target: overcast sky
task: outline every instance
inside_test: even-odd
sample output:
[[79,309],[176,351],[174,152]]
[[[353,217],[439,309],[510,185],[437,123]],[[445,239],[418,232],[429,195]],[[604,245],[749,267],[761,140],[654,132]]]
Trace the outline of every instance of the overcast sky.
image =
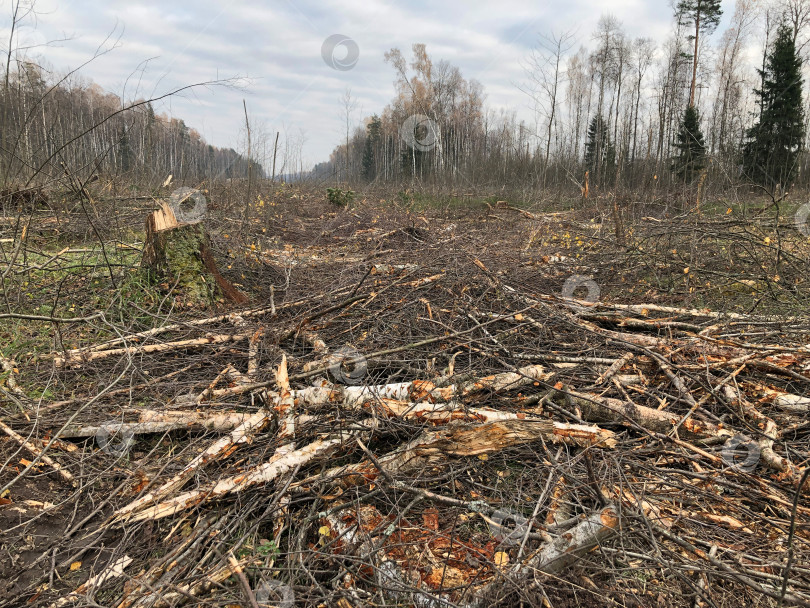
[[[357,102],[353,120],[359,125],[363,117],[381,111],[394,94],[392,67],[384,63],[384,52],[397,46],[409,57],[412,43],[424,42],[433,60],[445,59],[461,68],[464,77],[478,79],[485,87],[488,107],[513,109],[528,120],[528,99],[514,85],[524,79],[521,64],[542,33],[572,31],[586,46],[601,14],[608,12],[620,20],[630,37],[649,36],[661,43],[670,33],[673,21],[670,0],[570,0],[538,2],[460,0],[395,2],[379,0],[299,1],[194,0],[156,1],[133,0],[38,0],[36,27],[23,30],[21,43],[33,44],[64,37],[71,39],[39,52],[56,72],[76,68],[90,59],[109,34],[118,41],[118,47],[82,68],[81,74],[109,90],[127,97],[160,95],[185,85],[234,77],[242,77],[240,89],[214,87],[183,93],[161,107],[201,132],[210,144],[238,148],[244,118],[241,99],[245,98],[251,117],[271,132],[279,130],[305,134],[304,157],[309,164],[325,160],[344,130],[340,98],[348,86]],[[354,41],[359,54],[352,69],[334,69],[321,57],[324,40],[338,33]],[[334,61],[351,61],[351,42],[335,47]],[[11,2],[6,0],[2,25],[7,30]],[[723,1],[727,18],[733,10],[732,0]]]

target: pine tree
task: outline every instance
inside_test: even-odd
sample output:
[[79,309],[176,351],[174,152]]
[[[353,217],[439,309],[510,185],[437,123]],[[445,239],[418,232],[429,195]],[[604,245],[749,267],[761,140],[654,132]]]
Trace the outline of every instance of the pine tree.
[[779,184],[783,189],[790,185],[794,176],[805,133],[804,113],[802,103],[802,60],[797,54],[793,36],[789,27],[781,25],[766,61],[765,70],[759,70],[763,89],[754,91],[759,100],[761,115],[759,122],[749,129],[743,152],[743,165],[745,173],[754,181],[768,188],[774,188]]
[[695,106],[695,95],[698,64],[699,38],[701,33],[711,34],[718,25],[722,15],[721,0],[680,0],[676,6],[676,15],[680,24],[694,26],[694,33],[688,37],[694,42],[693,56],[693,67],[690,88],[689,106]]
[[691,181],[697,173],[704,169],[706,164],[706,148],[703,135],[700,126],[700,118],[697,109],[690,104],[686,109],[674,145],[678,151],[673,163],[672,169],[678,177],[686,181]]

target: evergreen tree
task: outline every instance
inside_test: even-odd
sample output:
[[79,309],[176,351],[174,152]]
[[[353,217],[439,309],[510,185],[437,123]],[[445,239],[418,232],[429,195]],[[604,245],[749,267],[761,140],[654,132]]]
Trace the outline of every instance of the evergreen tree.
[[696,80],[698,63],[699,40],[701,33],[711,34],[716,28],[722,15],[721,0],[679,0],[676,6],[676,16],[681,24],[694,27],[694,33],[688,37],[694,44],[692,59],[693,63],[692,76],[690,87],[689,105],[694,107],[695,101]]
[[120,130],[118,153],[119,169],[123,172],[129,172],[133,167],[133,154],[127,130],[125,126],[122,126]]
[[743,152],[743,167],[747,175],[756,182],[768,188],[774,188],[779,185],[784,188],[790,185],[794,176],[805,133],[802,99],[802,60],[797,54],[792,32],[786,25],[781,25],[766,61],[765,70],[759,70],[763,89],[754,91],[759,100],[759,104],[762,110],[759,122],[748,130],[746,143]]
[[673,163],[672,169],[678,177],[686,181],[691,181],[697,173],[704,169],[706,164],[706,148],[703,135],[700,126],[700,119],[698,111],[692,104],[686,108],[674,145],[678,151]]
[[585,147],[585,163],[588,170],[595,178],[599,175],[605,166],[611,164],[611,156],[616,156],[612,151],[612,147],[609,140],[608,128],[601,115],[597,113],[591,121],[588,129]]
[[376,178],[377,172],[375,152],[381,137],[381,130],[382,124],[380,119],[377,115],[373,115],[367,127],[367,136],[365,141],[362,162],[362,167],[363,175],[368,181],[372,181]]
[[186,154],[188,149],[189,135],[188,127],[182,119],[177,120],[172,119],[174,130],[174,148],[173,163],[176,176],[183,180],[186,176]]
[[156,153],[156,149],[157,138],[155,133],[158,123],[153,107],[151,103],[147,103],[145,107],[146,115],[144,130],[144,148],[143,152],[145,164],[151,167]]
[[401,169],[404,175],[410,178],[422,177],[425,172],[430,170],[429,153],[418,149],[406,146],[400,155]]

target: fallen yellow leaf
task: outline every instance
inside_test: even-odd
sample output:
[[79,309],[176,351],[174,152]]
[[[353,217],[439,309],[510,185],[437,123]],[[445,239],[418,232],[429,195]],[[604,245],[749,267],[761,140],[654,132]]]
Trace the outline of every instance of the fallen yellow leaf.
[[497,552],[494,556],[494,562],[496,566],[501,567],[506,566],[509,562],[509,555],[505,552]]

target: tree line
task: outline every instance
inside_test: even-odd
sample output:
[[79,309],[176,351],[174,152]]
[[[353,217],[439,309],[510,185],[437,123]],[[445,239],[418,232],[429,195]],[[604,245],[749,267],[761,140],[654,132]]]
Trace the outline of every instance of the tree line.
[[[432,59],[424,44],[413,44],[411,58],[394,48],[385,57],[395,74],[395,96],[382,112],[367,118],[334,149],[328,162],[316,166],[315,173],[347,182],[441,183],[455,187],[517,184],[525,188],[583,185],[587,178],[591,188],[668,188],[704,182],[707,178],[719,187],[743,183],[755,184],[776,195],[793,185],[810,186],[806,154],[807,134],[802,56],[807,44],[810,0],[778,0],[768,3],[738,0],[726,30],[712,43],[722,12],[720,0],[681,0],[674,5],[671,36],[661,43],[642,37],[630,40],[617,18],[603,15],[587,46],[578,45],[570,33],[545,35],[524,63],[525,81],[520,88],[533,112],[533,121],[518,120],[514,112],[487,109],[483,86],[446,61]],[[759,67],[750,65],[746,58],[755,39],[762,38]]]
[[[0,184],[21,186],[58,181],[66,169],[79,175],[99,174],[119,177],[129,184],[161,184],[169,174],[177,181],[189,182],[215,179],[248,177],[249,162],[245,156],[230,148],[219,148],[208,144],[196,130],[187,126],[182,119],[156,113],[152,101],[141,99],[126,101],[95,84],[79,78],[51,76],[37,63],[23,57],[7,63],[0,94]],[[252,176],[263,176],[263,168],[255,161],[251,161]]]

